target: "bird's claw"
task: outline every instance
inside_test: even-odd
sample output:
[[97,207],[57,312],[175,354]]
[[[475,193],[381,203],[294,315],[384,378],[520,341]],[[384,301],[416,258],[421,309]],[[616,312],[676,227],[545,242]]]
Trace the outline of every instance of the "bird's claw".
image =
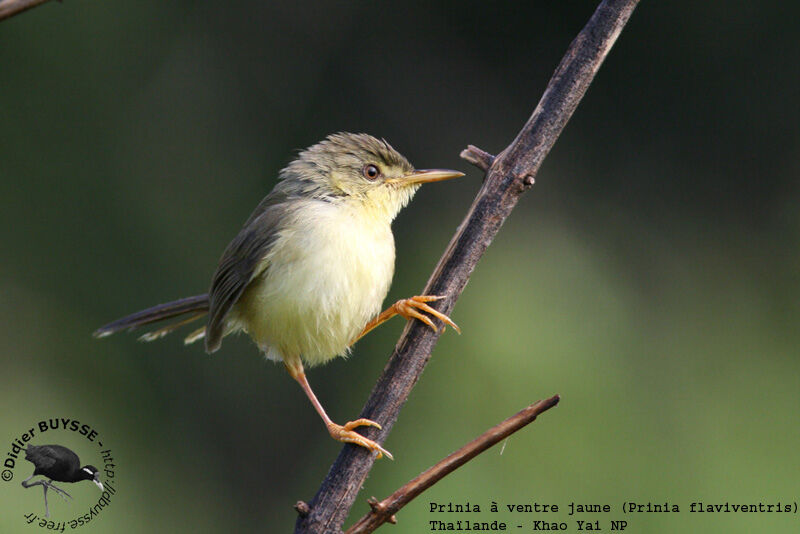
[[384,455],[388,458],[393,460],[393,456],[389,452],[376,442],[367,438],[356,432],[352,429],[362,426],[372,426],[381,429],[381,426],[377,423],[368,419],[363,418],[348,422],[344,425],[340,425],[333,423],[328,424],[328,430],[330,434],[335,440],[347,443],[351,443],[366,448],[371,451],[376,451],[378,460]]
[[[395,303],[396,310],[399,314],[409,320],[415,318],[421,321],[438,333],[438,329],[429,317],[419,312],[424,312],[435,317],[444,323],[451,326],[460,334],[461,330],[448,316],[430,307],[427,303],[440,300],[445,298],[445,296],[437,295],[421,295],[400,300]],[[445,331],[443,326],[442,331]]]

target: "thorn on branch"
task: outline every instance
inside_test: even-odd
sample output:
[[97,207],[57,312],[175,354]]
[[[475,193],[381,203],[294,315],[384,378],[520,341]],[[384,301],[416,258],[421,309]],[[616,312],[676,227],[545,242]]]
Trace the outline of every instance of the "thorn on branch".
[[382,513],[384,510],[384,506],[373,496],[366,500],[371,509],[375,513]]
[[294,509],[297,511],[298,515],[305,517],[310,513],[311,509],[309,505],[304,501],[300,500],[294,505]]
[[488,171],[495,159],[495,156],[473,145],[468,145],[467,149],[463,150],[460,154],[461,158],[476,166],[484,171]]

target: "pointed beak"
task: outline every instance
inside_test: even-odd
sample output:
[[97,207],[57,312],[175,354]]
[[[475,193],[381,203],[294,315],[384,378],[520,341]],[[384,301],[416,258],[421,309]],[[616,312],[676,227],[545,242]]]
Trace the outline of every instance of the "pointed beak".
[[94,478],[93,481],[98,487],[102,493],[104,491],[104,487],[102,483],[100,482],[99,478]]
[[408,174],[398,178],[386,179],[385,183],[395,183],[403,185],[410,185],[442,181],[463,176],[465,174],[458,171],[443,169],[426,169],[422,170],[416,170]]

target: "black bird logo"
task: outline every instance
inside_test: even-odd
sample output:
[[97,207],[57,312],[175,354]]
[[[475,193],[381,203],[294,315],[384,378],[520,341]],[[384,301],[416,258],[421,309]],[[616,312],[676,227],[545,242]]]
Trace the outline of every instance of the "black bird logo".
[[[27,446],[25,459],[34,464],[35,468],[33,474],[21,483],[24,488],[28,488],[39,485],[43,487],[45,506],[45,518],[49,517],[49,511],[47,501],[47,492],[49,488],[66,500],[72,498],[68,493],[54,485],[53,481],[73,483],[84,480],[91,480],[103,491],[103,486],[99,479],[99,473],[97,468],[91,465],[81,466],[79,456],[66,447],[58,445],[43,445],[39,446],[29,445]],[[28,481],[37,475],[42,475],[50,480],[44,479],[29,483]]]

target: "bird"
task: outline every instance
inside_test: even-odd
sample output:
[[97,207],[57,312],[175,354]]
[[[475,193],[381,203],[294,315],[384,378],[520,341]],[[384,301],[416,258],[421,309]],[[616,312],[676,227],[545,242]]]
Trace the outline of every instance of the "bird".
[[283,363],[290,376],[297,381],[335,440],[356,445],[391,459],[392,455],[376,442],[353,430],[359,427],[382,427],[376,422],[363,417],[339,426],[328,416],[306,378],[305,369],[348,354],[353,344],[368,332],[396,315],[421,321],[437,332],[436,320],[461,332],[455,322],[429,304],[447,297],[443,295],[419,295],[401,299],[379,314],[394,274],[395,248],[391,224],[400,210],[407,205],[422,184],[465,176],[462,172],[445,169],[417,169],[385,140],[364,134],[342,132],[331,135],[304,150],[282,170],[272,191],[260,202],[222,254],[207,293],[160,304],[106,324],[94,332],[95,338],[177,317],[181,319],[140,337],[144,342],[158,339],[189,323],[205,317],[205,325],[189,334],[183,341],[187,344],[203,339],[207,353],[218,351],[225,336],[238,332],[247,333],[267,359]]
[[[65,500],[72,497],[67,492],[54,485],[53,481],[73,483],[85,480],[91,480],[99,487],[100,491],[104,491],[103,485],[99,478],[99,470],[90,464],[82,467],[78,455],[66,447],[59,445],[28,445],[24,458],[34,464],[35,468],[33,474],[20,483],[25,489],[39,485],[43,487],[45,506],[45,518],[49,518],[49,510],[47,500],[47,490],[51,489]],[[27,482],[37,475],[44,475],[45,479],[34,482]]]

